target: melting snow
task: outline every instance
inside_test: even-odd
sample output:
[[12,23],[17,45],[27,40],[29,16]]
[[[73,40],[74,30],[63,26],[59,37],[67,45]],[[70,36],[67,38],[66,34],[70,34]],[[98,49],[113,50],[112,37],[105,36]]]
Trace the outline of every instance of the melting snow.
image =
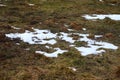
[[94,14],[90,15],[87,14],[82,16],[83,17],[86,19],[90,20],[101,19],[105,19],[103,18],[107,17],[113,20],[120,20],[120,14]]
[[73,67],[67,67],[70,69],[74,71],[77,71],[77,69]]
[[103,2],[103,0],[98,0],[101,2]]
[[34,29],[35,32],[31,32],[27,30],[26,29],[25,33],[14,33],[6,34],[7,37],[14,38],[19,38],[25,42],[28,42],[30,44],[52,44],[52,45],[56,43],[56,40],[54,40],[54,37],[56,37],[56,34],[54,34],[48,31],[49,30],[44,30]]
[[28,3],[30,4],[27,5],[32,6],[36,5],[34,4]]
[[86,31],[87,29],[86,28],[82,28],[82,30]]
[[61,32],[61,36],[59,36],[59,38],[66,41],[66,42],[73,43],[76,41],[71,38],[73,37],[67,37],[70,35],[67,33]]
[[65,24],[64,25],[65,27],[69,27],[69,25]]
[[16,45],[20,45],[20,43],[16,43]]
[[53,48],[51,47],[46,45],[45,47],[48,49]]
[[[118,49],[118,47],[110,43],[105,42],[101,41],[98,41],[87,38],[87,36],[90,34],[80,34],[78,35],[82,36],[82,39],[81,37],[79,41],[83,41],[87,42],[87,47],[75,47],[77,50],[81,52],[81,54],[85,56],[85,55],[92,54],[102,53],[106,51],[102,49],[103,50],[99,50],[100,48],[111,49]],[[103,36],[101,35],[96,35],[95,38]]]
[[1,4],[0,3],[0,7],[5,7],[7,5]]
[[[106,51],[103,49],[110,49],[114,50],[118,49],[118,47],[110,43],[101,41],[98,41],[90,39],[87,37],[89,34],[71,33],[68,33],[60,32],[60,34],[59,36],[56,32],[55,34],[50,32],[49,30],[44,30],[34,29],[33,27],[34,32],[29,31],[27,30],[23,33],[14,33],[6,34],[7,37],[14,38],[19,38],[25,42],[28,42],[30,44],[49,44],[53,45],[58,42],[54,39],[58,38],[62,40],[66,40],[65,41],[70,43],[69,47],[74,47],[79,51],[80,51],[81,54],[85,56],[85,55],[92,54],[103,53]],[[48,53],[43,51],[36,51],[36,53],[44,54],[45,56],[50,57],[57,57],[59,53],[60,54],[61,54],[68,51],[69,50],[62,50],[59,48],[54,48],[55,50],[56,51],[52,53]],[[81,47],[76,47],[75,42],[76,40],[73,40],[73,38],[69,36],[72,34],[76,34],[81,37],[77,40],[78,41],[83,41],[87,43],[87,45],[86,46],[88,47],[80,46]],[[95,35],[95,38],[102,37],[102,35]],[[49,47],[48,45],[44,46],[49,49],[53,47]]]
[[13,26],[12,26],[10,27],[17,30],[18,30],[21,29]]
[[29,48],[24,49],[27,50],[27,51],[31,49]]
[[66,50],[62,50],[59,48],[55,48],[56,51],[52,53],[49,53],[41,51],[36,51],[36,53],[44,54],[45,56],[50,57],[57,57],[59,55],[57,54],[61,54],[68,51]]

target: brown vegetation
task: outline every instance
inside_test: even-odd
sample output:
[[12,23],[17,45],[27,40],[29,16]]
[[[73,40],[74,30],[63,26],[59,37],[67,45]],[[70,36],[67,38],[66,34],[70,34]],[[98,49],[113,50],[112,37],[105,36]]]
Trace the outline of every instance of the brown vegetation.
[[118,67],[116,71],[116,77],[120,78],[120,67]]
[[[94,34],[99,34],[104,35],[105,38],[102,40],[108,41],[108,37],[109,39],[110,37],[109,42],[113,42],[119,46],[120,38],[120,37],[117,36],[120,35],[120,21],[115,21],[107,18],[103,20],[95,20],[97,21],[86,20],[82,17],[81,16],[86,13],[90,14],[94,13],[120,13],[120,11],[119,0],[104,0],[105,2],[100,4],[99,0],[43,0],[10,0],[4,1],[6,0],[0,0],[6,5],[8,6],[4,7],[0,7],[0,62],[0,80],[119,80],[120,76],[120,68],[118,67],[116,70],[116,66],[119,66],[120,59],[120,49],[116,50],[117,51],[107,50],[104,54],[100,54],[96,55],[94,54],[86,56],[82,56],[78,50],[77,50],[73,47],[69,47],[69,43],[63,40],[57,39],[58,43],[54,45],[48,45],[52,47],[50,50],[44,47],[49,44],[40,45],[36,45],[38,44],[33,45],[26,43],[25,43],[18,38],[16,39],[10,39],[5,36],[6,33],[17,32],[21,32],[22,34],[25,30],[29,30],[32,31],[31,29],[32,27],[37,28],[41,28],[46,29],[46,28],[56,33],[61,31],[68,32],[68,28],[76,29],[75,30],[74,32],[86,33],[90,33],[88,37],[92,39],[96,38]],[[35,52],[36,50],[40,50],[48,52],[53,52],[54,47],[58,47],[64,50],[68,49],[68,52],[63,53],[65,54],[61,54],[56,58],[50,58],[45,56],[41,54],[36,54]],[[77,46],[83,46],[87,47],[85,42],[76,41],[74,44]],[[10,25],[15,26],[17,26],[22,29],[18,30],[12,29]],[[69,36],[72,36],[74,40],[78,40],[80,36],[72,34],[74,35]],[[72,69],[69,69],[69,67],[73,67],[77,69],[77,71],[73,71]],[[36,5],[34,6],[28,6],[28,3],[32,3]],[[113,1],[112,3],[116,5],[114,6],[107,5]],[[86,32],[82,30],[83,27],[87,28]],[[69,24],[70,26],[69,27],[65,27],[64,24]],[[25,49],[29,48],[29,50]],[[39,23],[42,22],[42,24]],[[112,40],[110,39],[113,38]],[[16,44],[18,43],[19,45]]]
[[75,22],[71,22],[70,24],[70,28],[77,30],[82,30],[82,26]]
[[114,34],[112,33],[106,33],[104,36],[107,38],[114,38]]
[[88,35],[90,36],[86,36],[89,38],[94,39],[95,37],[95,35],[91,33]]

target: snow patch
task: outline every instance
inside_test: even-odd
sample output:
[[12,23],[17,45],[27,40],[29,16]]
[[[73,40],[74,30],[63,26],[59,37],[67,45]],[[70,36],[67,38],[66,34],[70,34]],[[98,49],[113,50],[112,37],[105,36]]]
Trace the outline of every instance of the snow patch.
[[14,33],[6,34],[7,37],[14,38],[19,38],[25,42],[28,42],[30,44],[52,44],[52,45],[56,43],[56,40],[54,39],[56,36],[56,34],[54,34],[48,31],[49,30],[44,30],[34,29],[35,32],[31,32],[27,30],[23,33]]
[[0,7],[5,7],[7,5],[1,4],[0,3]]
[[[110,49],[114,50],[118,49],[118,46],[116,46],[110,43],[101,41],[97,41],[96,39],[100,37],[102,37],[102,35],[95,35],[95,39],[94,40],[89,38],[88,39],[89,34],[73,33],[66,33],[62,32],[58,33],[52,33],[48,30],[42,30],[31,28],[35,31],[33,32],[27,30],[23,33],[14,33],[6,34],[6,36],[12,39],[15,38],[19,38],[25,42],[29,43],[30,44],[46,44],[45,48],[46,47],[48,49],[52,48],[47,45],[48,44],[54,45],[54,44],[58,42],[54,39],[58,39],[63,40],[70,43],[69,46],[69,47],[73,47],[77,49],[83,56],[85,56],[89,54],[93,54],[104,53],[105,51],[105,49]],[[51,53],[43,52],[45,51],[36,51],[36,53],[44,54],[45,56],[50,57],[58,57],[56,56],[60,53],[61,54],[65,52],[67,52],[67,50],[62,50],[59,48],[54,48],[55,50],[55,52]],[[76,46],[75,41],[81,42],[85,42],[86,43],[85,46]],[[78,35],[80,38],[77,40],[73,40],[73,37],[69,35],[73,35],[72,34]]]
[[[101,41],[98,41],[90,39],[87,37],[89,34],[80,34],[78,35],[82,36],[82,39],[81,37],[79,41],[83,41],[87,42],[87,47],[82,47],[84,46],[80,47],[75,47],[77,50],[81,52],[81,54],[85,56],[89,54],[94,54],[103,53],[106,51],[102,49],[101,51],[101,48],[107,49],[111,49],[115,50],[119,48],[118,47],[110,43],[105,42]],[[96,35],[95,38],[102,37],[102,35]],[[99,51],[99,49],[100,49],[100,50]]]
[[59,38],[66,41],[66,42],[73,43],[76,41],[71,38],[73,37],[69,37],[69,34],[67,33],[61,32],[61,34],[60,32],[61,36],[59,36]]
[[120,20],[120,14],[93,14],[91,15],[87,14],[82,16],[83,17],[86,19],[90,20],[103,19],[107,17],[113,20]]
[[48,57],[58,57],[58,54],[61,54],[65,52],[69,52],[66,50],[62,50],[59,48],[54,48],[56,51],[52,53],[49,53],[41,51],[36,51],[36,53],[42,54]]
[[36,5],[34,4],[28,3],[30,4],[27,5],[32,6]]
[[21,29],[13,26],[12,26],[10,27],[17,30],[18,30]]
[[70,69],[74,71],[77,71],[77,69],[73,67],[67,67]]
[[82,30],[86,31],[87,29],[86,28],[82,28]]
[[101,2],[105,2],[103,0],[99,0]]

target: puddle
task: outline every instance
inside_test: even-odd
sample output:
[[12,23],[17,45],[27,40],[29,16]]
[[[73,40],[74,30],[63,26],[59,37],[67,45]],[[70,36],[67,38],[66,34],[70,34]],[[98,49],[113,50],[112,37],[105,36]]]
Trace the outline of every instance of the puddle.
[[88,14],[81,16],[88,20],[92,20],[101,19],[105,19],[107,17],[113,20],[120,20],[120,14],[93,14],[91,15]]
[[[113,44],[107,42],[99,41],[94,40],[87,37],[88,36],[90,35],[88,34],[74,33],[70,33],[60,32],[58,36],[58,33],[52,33],[48,30],[41,30],[33,28],[34,32],[29,31],[27,30],[23,33],[14,33],[6,34],[6,36],[12,39],[15,38],[19,38],[25,42],[29,43],[30,44],[46,44],[45,48],[46,47],[48,49],[52,48],[53,47],[49,47],[47,44],[53,45],[57,43],[57,42],[56,38],[57,39],[63,40],[70,43],[69,46],[69,47],[73,47],[77,49],[83,56],[85,56],[89,54],[93,54],[104,53],[106,48],[107,49],[115,50],[119,48]],[[36,51],[36,53],[44,54],[45,56],[50,57],[57,57],[59,53],[60,54],[61,54],[68,51],[69,50],[62,50],[59,48],[54,48],[55,52],[51,53],[49,53],[42,51]],[[83,42],[87,43],[85,45],[87,46],[76,46],[75,42],[77,41],[82,42]],[[78,40],[73,40],[73,37],[69,36],[73,34],[77,35],[81,38],[78,38]],[[103,36],[101,35],[95,35],[95,39]],[[82,44],[81,42],[80,45]],[[86,30],[85,28],[84,30]]]

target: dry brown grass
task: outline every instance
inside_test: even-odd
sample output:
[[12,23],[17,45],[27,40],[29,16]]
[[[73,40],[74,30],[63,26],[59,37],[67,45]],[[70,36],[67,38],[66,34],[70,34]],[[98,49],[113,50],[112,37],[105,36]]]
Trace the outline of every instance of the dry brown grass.
[[[105,36],[104,40],[108,40],[111,42],[115,42],[115,44],[119,45],[119,39],[118,35],[120,35],[120,22],[118,21],[114,21],[107,18],[103,20],[98,20],[95,22],[86,20],[80,16],[84,13],[116,13],[120,13],[120,9],[118,5],[120,1],[114,0],[106,0],[105,3],[102,3],[97,0],[49,0],[45,1],[39,0],[33,0],[29,3],[35,3],[35,6],[31,7],[27,5],[29,1],[25,0],[17,0],[17,2],[3,2],[8,6],[6,7],[0,7],[0,58],[1,62],[0,63],[0,79],[3,80],[91,80],[119,80],[120,71],[119,67],[116,70],[116,66],[119,66],[120,52],[120,50],[115,51],[109,50],[104,54],[95,55],[81,56],[79,50],[78,52],[75,48],[67,46],[71,44],[59,39],[58,38],[58,43],[54,45],[50,45],[50,46],[55,47],[59,47],[62,49],[66,49],[70,51],[63,54],[62,54],[57,58],[50,58],[46,57],[43,55],[39,54],[35,54],[36,49],[37,50],[41,50],[51,52],[54,50],[47,50],[47,49],[43,47],[46,45],[31,45],[23,42],[19,39],[15,39],[11,40],[10,39],[5,37],[5,33],[18,32],[25,32],[23,31],[28,30],[32,31],[31,28],[32,27],[38,28],[49,29],[54,32],[58,32],[62,31],[66,32],[68,31],[64,24],[70,24],[70,28],[75,29],[77,33],[78,32],[91,33],[88,37],[94,39],[94,34],[102,34]],[[78,46],[86,46],[86,42],[76,42],[75,44]],[[22,29],[18,30],[11,29],[10,25],[13,25]],[[79,38],[78,35],[70,35],[74,38],[73,39],[77,40]],[[75,72],[68,68],[69,67],[74,67],[78,70]],[[87,29],[86,31],[82,31],[83,26],[84,27],[88,28]],[[117,5],[113,6],[109,5],[111,2]],[[30,48],[30,50],[26,51],[25,48]],[[20,43],[20,45],[16,45],[16,43]]]

